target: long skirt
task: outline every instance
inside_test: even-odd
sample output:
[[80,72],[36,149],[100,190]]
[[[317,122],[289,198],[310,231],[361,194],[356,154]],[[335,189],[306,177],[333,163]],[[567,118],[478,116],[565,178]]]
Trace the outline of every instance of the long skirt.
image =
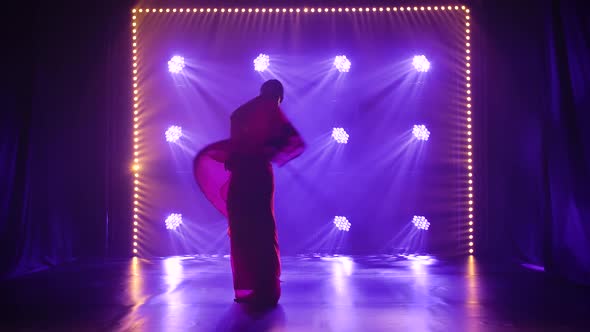
[[280,296],[280,275],[281,271],[279,250],[274,212],[274,178],[271,164],[267,161],[250,158],[232,160],[231,174],[227,196],[227,213],[228,211],[232,271],[236,300],[246,300],[262,304],[276,304]]

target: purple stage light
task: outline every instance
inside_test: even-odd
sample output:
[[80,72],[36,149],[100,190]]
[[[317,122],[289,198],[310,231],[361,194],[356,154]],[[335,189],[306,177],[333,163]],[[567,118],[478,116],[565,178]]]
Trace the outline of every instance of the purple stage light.
[[351,66],[351,62],[349,61],[345,55],[340,55],[335,57],[334,64],[338,71],[342,73],[343,72],[347,72],[349,71]]
[[168,142],[174,143],[178,141],[182,136],[182,128],[179,126],[177,126],[173,125],[175,126],[171,126],[166,130],[165,134],[166,140]]
[[185,66],[185,62],[183,57],[181,56],[176,55],[171,58],[172,59],[168,61],[168,67],[170,72],[176,74],[182,72],[182,71]]
[[351,224],[346,217],[342,216],[336,216],[333,222],[337,229],[341,231],[345,231],[348,232],[350,228]]
[[264,54],[261,53],[253,62],[255,71],[262,72],[263,72],[269,67],[270,63],[270,58],[268,55]]
[[332,138],[337,142],[341,144],[347,144],[349,136],[345,130],[343,129],[345,128],[333,128],[332,134]]
[[166,228],[170,230],[176,230],[182,223],[182,216],[181,214],[173,213],[168,216],[165,221]]
[[422,230],[428,230],[430,225],[430,224],[427,219],[423,216],[414,216],[412,222],[417,229]]
[[427,72],[430,68],[430,63],[424,55],[415,55],[413,59],[413,65],[415,69],[419,72]]
[[425,125],[414,125],[412,132],[416,139],[426,141],[429,139],[430,133],[426,127]]

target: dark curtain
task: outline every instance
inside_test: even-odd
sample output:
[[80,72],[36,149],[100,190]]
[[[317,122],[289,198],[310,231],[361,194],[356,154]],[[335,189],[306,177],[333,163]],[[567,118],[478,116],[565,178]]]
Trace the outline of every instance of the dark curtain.
[[[0,268],[3,273],[21,273],[85,257],[129,256],[130,250],[130,153],[131,149],[130,106],[129,12],[133,1],[74,2],[64,1],[21,4],[15,10],[28,13],[29,20],[2,21],[4,69],[2,83],[2,111],[0,115]],[[481,258],[541,265],[550,273],[581,283],[590,283],[589,125],[590,31],[583,1],[532,0],[518,1],[499,0],[493,1],[474,0],[464,2],[472,8],[473,26],[474,99],[476,183],[477,253]],[[346,5],[374,3],[393,5],[390,1],[306,1],[308,5]],[[401,1],[396,4],[441,4],[447,1]],[[211,1],[190,2],[174,1],[165,5],[185,3],[195,6],[215,3]],[[274,4],[303,5],[296,1],[265,1]],[[232,1],[243,6],[250,3],[260,6],[260,1]],[[165,4],[153,0],[149,6],[156,7]]]
[[551,104],[549,113],[545,119],[544,177],[550,213],[546,221],[547,230],[545,239],[547,244],[546,259],[547,266],[552,271],[573,280],[590,284],[590,50],[590,17],[582,1],[563,1],[553,0],[551,10],[548,44],[551,74]]
[[478,242],[480,255],[489,259],[541,265],[551,274],[590,285],[590,212],[589,165],[590,151],[589,128],[590,32],[582,1],[506,1],[480,2],[474,5],[478,47],[480,59],[476,60],[476,109],[481,111],[476,119],[479,132],[479,174]]
[[115,6],[106,2],[100,4],[58,1],[22,4],[11,10],[16,15],[25,15],[27,19],[3,20],[4,47],[2,102],[0,154],[0,271],[2,275],[17,275],[45,268],[80,258],[91,258],[130,254],[129,238],[130,218],[129,206],[131,181],[129,177],[131,134],[129,105],[130,81],[130,33],[128,27],[130,2],[120,2]]

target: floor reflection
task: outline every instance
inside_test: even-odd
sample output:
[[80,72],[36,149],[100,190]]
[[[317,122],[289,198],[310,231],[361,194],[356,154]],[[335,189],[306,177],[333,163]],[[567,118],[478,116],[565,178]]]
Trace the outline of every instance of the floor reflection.
[[253,309],[247,306],[240,304],[232,304],[220,318],[216,327],[216,331],[240,332],[247,331],[271,331],[275,332],[286,331],[286,316],[282,306],[280,305],[274,308],[261,311]]

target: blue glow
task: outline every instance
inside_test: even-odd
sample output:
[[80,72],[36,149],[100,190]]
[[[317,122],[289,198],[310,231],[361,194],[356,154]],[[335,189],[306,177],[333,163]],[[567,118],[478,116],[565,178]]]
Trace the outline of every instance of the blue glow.
[[269,67],[270,63],[270,58],[268,55],[264,54],[261,53],[253,62],[255,71],[262,72],[263,72]]
[[337,229],[341,231],[345,231],[348,232],[350,228],[351,224],[346,217],[342,216],[336,216],[333,222]]
[[412,132],[415,138],[419,140],[426,141],[428,141],[430,134],[430,133],[426,127],[425,125],[414,125],[413,128]]
[[334,61],[334,65],[337,69],[341,73],[350,71],[351,63],[345,55],[338,55],[340,56],[336,56]]
[[419,72],[428,72],[430,68],[430,63],[427,58],[423,55],[415,55],[413,59],[413,63],[412,63],[415,69]]
[[166,130],[165,134],[166,140],[168,142],[174,143],[178,141],[182,136],[182,128],[179,126],[177,126],[173,125],[175,126],[171,126]]
[[168,67],[170,72],[176,74],[182,72],[185,66],[185,64],[184,57],[176,55],[175,54],[168,62]]
[[176,230],[182,223],[182,214],[173,213],[168,216],[165,221],[166,227],[167,229],[172,230]]
[[345,130],[343,129],[345,128],[333,128],[332,134],[332,138],[337,142],[341,144],[347,144],[349,136]]
[[414,216],[412,222],[417,229],[421,230],[425,230],[425,231],[429,229],[430,224],[427,219],[423,216]]

